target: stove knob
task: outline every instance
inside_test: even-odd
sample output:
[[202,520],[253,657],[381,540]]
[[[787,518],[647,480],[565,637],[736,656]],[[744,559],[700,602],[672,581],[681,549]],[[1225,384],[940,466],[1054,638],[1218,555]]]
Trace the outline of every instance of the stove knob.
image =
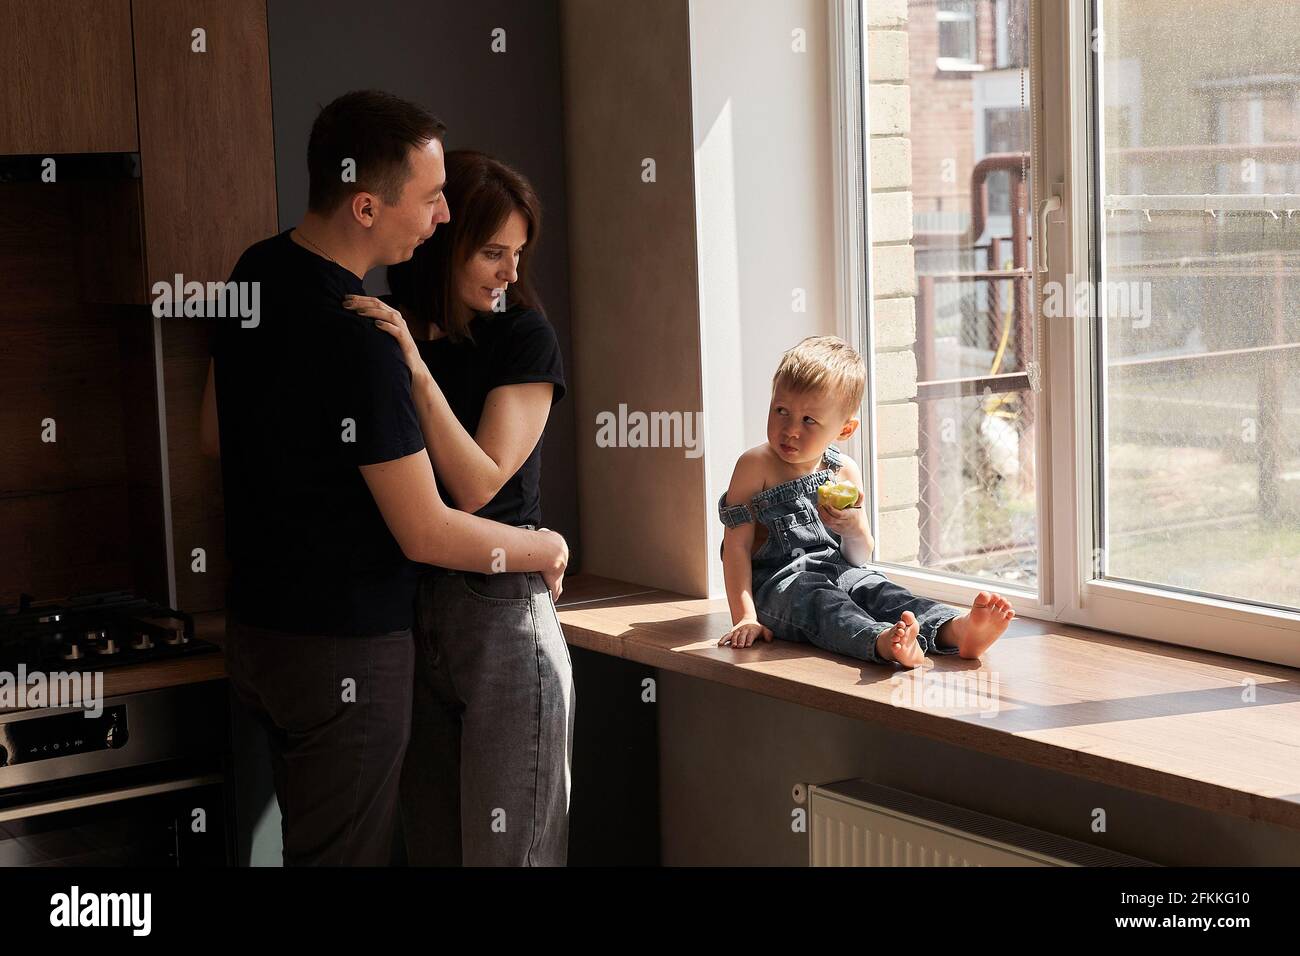
[[152,638],[148,632],[138,632],[131,645],[134,650],[141,651],[151,650],[154,646]]
[[111,637],[107,637],[97,648],[98,653],[105,656],[119,653],[119,647],[116,643],[115,639]]
[[165,640],[167,644],[175,646],[187,643],[189,639],[186,637],[183,625],[172,628],[168,631]]
[[84,656],[80,645],[74,641],[65,645],[62,651],[62,659],[69,661],[79,660]]

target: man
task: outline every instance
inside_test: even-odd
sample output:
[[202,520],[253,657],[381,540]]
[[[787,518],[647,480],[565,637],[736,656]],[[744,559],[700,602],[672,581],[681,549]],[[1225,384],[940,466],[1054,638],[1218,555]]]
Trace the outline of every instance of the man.
[[400,768],[409,735],[413,664],[412,615],[417,562],[486,573],[504,570],[540,572],[558,596],[568,555],[564,540],[556,533],[513,528],[448,509],[439,495],[410,392],[411,377],[396,341],[341,305],[343,296],[363,294],[362,276],[372,268],[405,260],[451,215],[444,200],[443,125],[415,105],[383,92],[357,90],[325,106],[313,125],[308,147],[309,209],[298,226],[246,249],[229,281],[260,284],[256,322],[222,322],[216,335],[202,422],[204,447],[222,458],[229,577],[226,655],[232,690],[268,732],[276,792],[283,816],[284,864],[382,864],[388,862],[396,817]]

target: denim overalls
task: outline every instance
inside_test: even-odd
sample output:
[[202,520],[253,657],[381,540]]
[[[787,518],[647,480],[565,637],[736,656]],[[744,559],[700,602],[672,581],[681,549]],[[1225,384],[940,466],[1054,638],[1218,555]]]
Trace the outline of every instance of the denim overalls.
[[946,605],[922,598],[893,583],[875,569],[854,565],[841,553],[839,537],[827,529],[817,513],[817,487],[834,479],[844,459],[833,444],[826,449],[820,470],[759,492],[748,504],[727,506],[725,491],[719,502],[719,516],[726,527],[737,527],[755,520],[767,528],[768,539],[752,557],[752,592],[759,622],[770,629],[776,638],[813,644],[824,649],[875,663],[890,663],[876,654],[876,637],[899,621],[903,611],[912,611],[919,624],[918,644],[925,653],[952,654],[958,649],[938,646],[936,636],[939,626],[962,613]]

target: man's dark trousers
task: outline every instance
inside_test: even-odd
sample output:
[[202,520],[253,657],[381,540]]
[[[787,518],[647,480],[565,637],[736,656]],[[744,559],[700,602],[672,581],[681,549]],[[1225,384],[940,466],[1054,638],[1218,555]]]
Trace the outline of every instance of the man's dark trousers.
[[229,620],[226,638],[226,667],[234,697],[265,730],[271,754],[274,786],[282,813],[284,865],[389,865],[397,816],[401,768],[410,734],[414,648],[410,629],[372,637],[308,635],[252,627]]

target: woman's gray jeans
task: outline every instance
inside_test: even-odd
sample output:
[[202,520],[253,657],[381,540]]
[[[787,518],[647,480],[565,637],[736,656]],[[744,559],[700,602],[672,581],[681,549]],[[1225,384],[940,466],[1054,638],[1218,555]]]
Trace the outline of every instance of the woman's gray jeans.
[[575,702],[571,662],[551,596],[540,573],[503,572],[489,575],[432,569],[424,575],[418,595],[414,633],[416,660],[411,735],[401,779],[401,807],[408,859],[411,865],[557,866],[567,861],[568,815]]

